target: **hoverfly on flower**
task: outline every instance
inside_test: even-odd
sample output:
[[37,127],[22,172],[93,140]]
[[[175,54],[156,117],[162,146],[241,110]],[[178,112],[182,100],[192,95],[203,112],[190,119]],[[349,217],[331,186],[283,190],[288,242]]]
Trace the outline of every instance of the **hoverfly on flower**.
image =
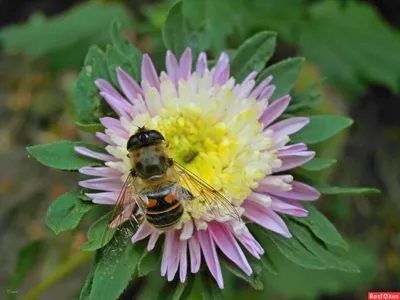
[[109,227],[114,228],[129,220],[134,220],[139,223],[146,222],[155,229],[162,232],[173,230],[181,224],[185,209],[193,213],[200,207],[199,203],[206,207],[206,211],[202,211],[203,215],[211,214],[216,219],[223,219],[228,215],[234,219],[240,220],[239,214],[233,205],[218,191],[168,156],[168,146],[163,135],[156,130],[150,130],[141,126],[136,133],[130,137],[127,143],[128,156],[131,162],[132,168],[126,180],[116,203]]

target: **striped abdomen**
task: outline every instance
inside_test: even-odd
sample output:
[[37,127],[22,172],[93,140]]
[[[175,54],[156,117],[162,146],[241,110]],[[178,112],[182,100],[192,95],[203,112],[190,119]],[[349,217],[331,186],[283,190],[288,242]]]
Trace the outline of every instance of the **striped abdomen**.
[[148,199],[148,204],[146,214],[145,216],[148,223],[152,226],[159,230],[164,231],[168,231],[174,228],[180,221],[184,211],[183,205],[182,205],[180,200],[175,197],[177,188],[179,189],[178,184],[174,184],[164,188],[160,190],[145,193]]

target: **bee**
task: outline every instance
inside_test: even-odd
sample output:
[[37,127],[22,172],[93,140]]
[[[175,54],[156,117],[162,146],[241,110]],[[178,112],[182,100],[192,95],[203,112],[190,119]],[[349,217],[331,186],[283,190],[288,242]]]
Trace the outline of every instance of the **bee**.
[[[132,167],[118,198],[109,227],[114,228],[129,220],[137,223],[146,222],[152,227],[160,232],[166,232],[177,228],[180,224],[186,207],[193,212],[202,207],[202,214],[214,217],[214,219],[222,219],[228,217],[239,220],[239,215],[236,209],[225,196],[191,172],[179,164],[168,155],[168,145],[160,132],[141,127],[129,139],[127,143],[128,156]],[[192,153],[191,160],[196,156]]]

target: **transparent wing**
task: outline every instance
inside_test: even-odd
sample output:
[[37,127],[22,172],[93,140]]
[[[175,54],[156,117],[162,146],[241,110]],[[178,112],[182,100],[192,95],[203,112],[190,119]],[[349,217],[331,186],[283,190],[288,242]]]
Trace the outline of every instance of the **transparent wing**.
[[173,172],[175,172],[178,181],[180,185],[191,193],[193,197],[185,197],[191,201],[187,201],[187,205],[192,212],[193,213],[198,213],[204,216],[208,216],[222,221],[232,218],[240,222],[240,216],[238,212],[228,199],[210,185],[175,161],[174,161],[172,166]]
[[144,212],[145,207],[139,197],[136,193],[136,186],[137,184],[135,178],[130,174],[129,174],[121,190],[117,200],[114,208],[111,214],[110,221],[107,226],[103,234],[102,241],[103,246],[109,242],[115,233],[121,225],[127,221],[130,221],[127,227],[136,228],[140,223],[138,219],[135,215],[136,212]]

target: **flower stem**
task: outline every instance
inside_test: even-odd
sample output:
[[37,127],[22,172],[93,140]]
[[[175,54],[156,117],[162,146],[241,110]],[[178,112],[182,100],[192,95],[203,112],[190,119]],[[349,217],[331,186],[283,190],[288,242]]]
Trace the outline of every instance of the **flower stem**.
[[74,255],[64,263],[59,266],[51,276],[47,278],[38,285],[32,289],[27,292],[20,300],[34,300],[36,299],[47,290],[53,286],[66,276],[76,269],[90,260],[93,256],[93,252],[81,252]]

